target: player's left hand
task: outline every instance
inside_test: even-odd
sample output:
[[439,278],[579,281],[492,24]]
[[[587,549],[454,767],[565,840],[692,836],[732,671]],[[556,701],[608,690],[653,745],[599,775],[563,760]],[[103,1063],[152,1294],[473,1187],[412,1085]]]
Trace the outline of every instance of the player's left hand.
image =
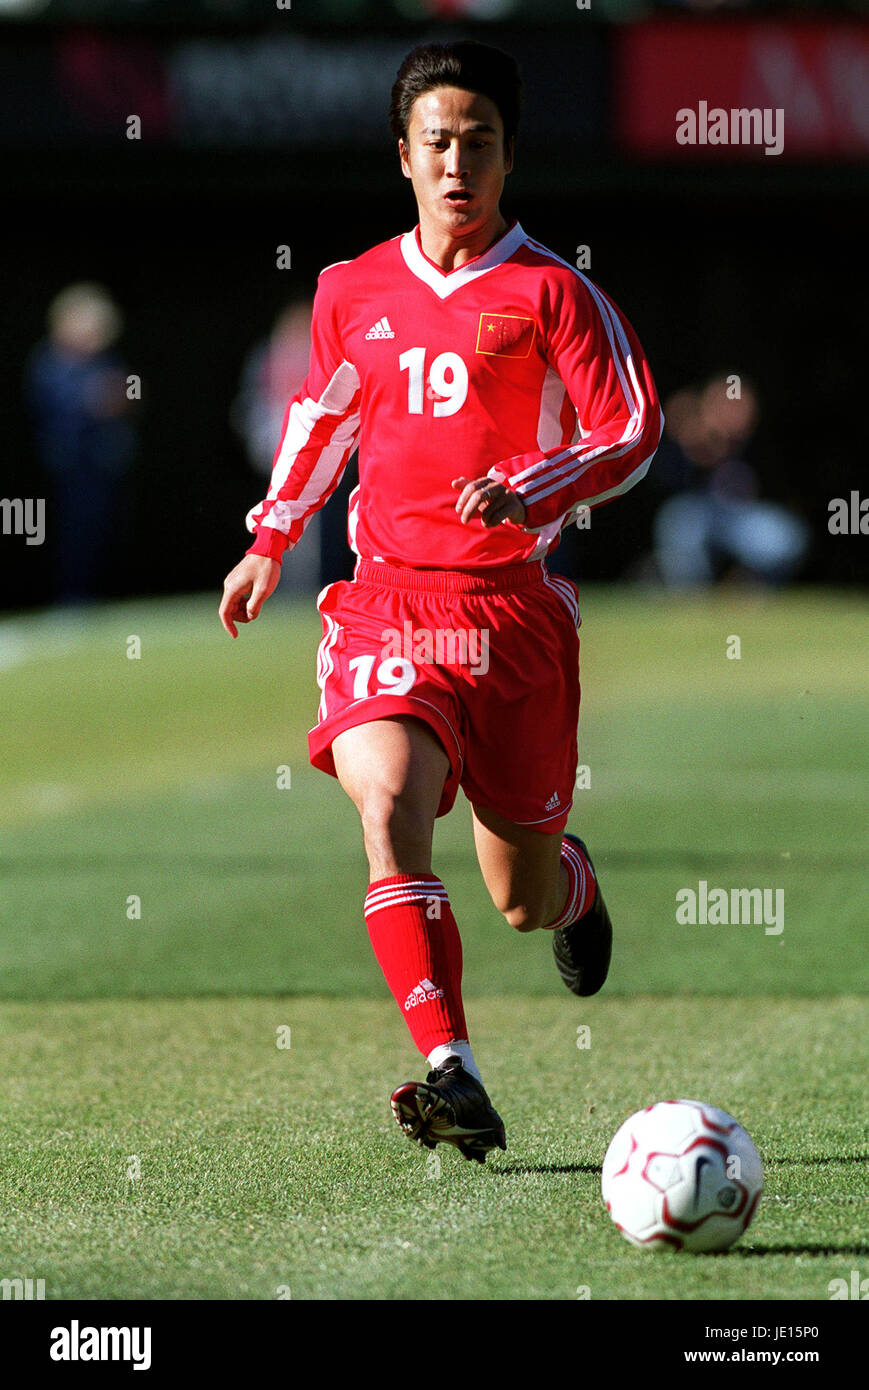
[[492,527],[509,520],[521,525],[525,521],[526,509],[520,497],[503,483],[487,476],[473,480],[460,477],[452,481],[452,488],[461,490],[455,507],[462,523],[466,525],[477,512],[484,526]]

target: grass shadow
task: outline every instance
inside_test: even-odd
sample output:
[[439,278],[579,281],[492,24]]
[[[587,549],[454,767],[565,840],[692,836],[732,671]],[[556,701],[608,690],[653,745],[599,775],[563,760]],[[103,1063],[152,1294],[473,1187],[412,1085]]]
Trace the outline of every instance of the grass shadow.
[[490,1171],[499,1175],[508,1175],[584,1173],[601,1175],[601,1165],[576,1163],[563,1165],[551,1164],[526,1165],[520,1164],[513,1164],[491,1168]]
[[802,1244],[758,1245],[750,1247],[737,1246],[730,1250],[717,1253],[734,1255],[743,1258],[764,1257],[770,1255],[797,1255],[846,1256],[856,1258],[869,1257],[869,1245],[825,1243],[827,1244]]
[[766,1159],[766,1166],[770,1167],[785,1166],[823,1166],[839,1164],[869,1163],[869,1154],[853,1154],[851,1155],[825,1155],[798,1157],[772,1158]]

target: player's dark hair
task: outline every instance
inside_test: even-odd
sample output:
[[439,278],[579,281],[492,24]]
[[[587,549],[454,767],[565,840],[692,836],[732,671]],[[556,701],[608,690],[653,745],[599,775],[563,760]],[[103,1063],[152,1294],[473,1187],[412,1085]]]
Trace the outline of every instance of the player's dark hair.
[[392,90],[389,114],[390,127],[394,137],[406,139],[411,109],[415,100],[421,95],[439,87],[450,86],[487,96],[497,107],[503,122],[505,152],[509,154],[515,142],[521,102],[522,83],[517,62],[502,50],[471,40],[452,43],[419,45],[408,54],[402,63]]

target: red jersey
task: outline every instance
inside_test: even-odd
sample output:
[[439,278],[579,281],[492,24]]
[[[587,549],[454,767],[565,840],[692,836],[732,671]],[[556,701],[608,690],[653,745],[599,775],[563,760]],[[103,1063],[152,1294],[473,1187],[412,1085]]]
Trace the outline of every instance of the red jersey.
[[[517,222],[483,254],[448,273],[441,270],[422,252],[418,228],[321,272],[314,305],[311,357],[307,380],[287,408],[268,495],[246,518],[257,539],[248,552],[280,559],[337,486],[358,440],[360,484],[351,497],[348,525],[349,540],[358,557],[412,567],[477,570],[540,558],[556,546],[561,529],[583,506],[593,507],[622,494],[646,474],[664,423],[651,374],[632,328],[612,301],[584,275],[531,238]],[[477,517],[463,526],[456,511],[452,478],[488,475],[504,479],[526,504],[526,521],[485,528]]]

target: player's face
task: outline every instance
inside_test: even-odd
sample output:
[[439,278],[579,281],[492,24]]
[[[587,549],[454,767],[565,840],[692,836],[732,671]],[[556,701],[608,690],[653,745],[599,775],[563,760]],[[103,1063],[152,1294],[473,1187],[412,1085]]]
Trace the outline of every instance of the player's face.
[[412,181],[422,219],[448,235],[463,237],[492,223],[499,215],[499,203],[504,181],[512,166],[512,155],[505,152],[502,120],[496,104],[488,97],[453,87],[440,87],[419,96],[411,107],[407,140],[398,141],[403,174]]

